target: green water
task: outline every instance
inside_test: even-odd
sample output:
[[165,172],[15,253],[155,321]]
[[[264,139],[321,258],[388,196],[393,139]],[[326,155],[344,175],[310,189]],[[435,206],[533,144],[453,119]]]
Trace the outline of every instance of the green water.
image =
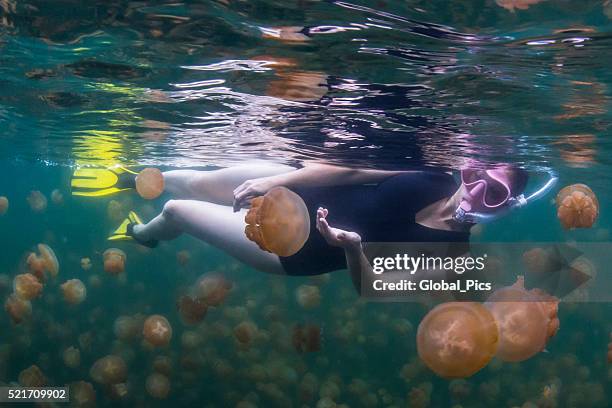
[[[492,1],[380,1],[355,4],[312,1],[217,1],[198,2],[60,1],[0,1],[0,195],[9,198],[9,211],[0,217],[0,300],[11,294],[13,277],[26,271],[25,260],[39,242],[51,246],[58,256],[61,271],[32,303],[32,317],[15,325],[6,313],[0,313],[0,384],[16,384],[21,371],[36,364],[52,387],[88,381],[95,389],[97,406],[311,407],[531,407],[610,407],[612,375],[606,360],[612,310],[608,302],[559,303],[560,330],[541,353],[519,364],[495,360],[469,379],[450,381],[437,376],[421,363],[416,350],[416,328],[432,305],[366,302],[356,294],[346,271],[319,277],[270,276],[247,267],[214,248],[185,235],[151,250],[129,243],[110,243],[105,239],[132,208],[147,221],[159,213],[168,196],[147,202],[131,192],[99,199],[71,197],[70,176],[76,166],[117,164],[152,165],[167,169],[188,167],[219,168],[259,158],[286,164],[309,161],[382,169],[440,168],[457,169],[468,161],[517,163],[532,172],[531,189],[544,179],[544,170],[553,169],[559,174],[559,186],[587,183],[599,198],[600,216],[592,229],[566,231],[558,221],[552,195],[522,211],[483,228],[471,239],[481,242],[609,242],[610,238],[611,161],[610,128],[612,2],[608,1],[543,1],[524,10],[509,10]],[[234,285],[223,305],[210,308],[202,323],[188,326],[181,321],[177,303],[203,274],[221,273]],[[119,316],[166,315],[174,331],[169,347],[151,350],[138,335],[130,341],[118,340],[112,325]],[[94,382],[89,371],[95,361],[108,354],[120,355],[127,364],[127,396],[113,400],[107,387]],[[153,400],[144,386],[158,355],[172,360],[168,398]],[[291,343],[296,324],[312,324],[321,327],[321,350],[300,354]],[[310,38],[287,42],[264,37],[262,29],[283,26],[311,27]],[[126,252],[126,273],[114,278],[103,271],[102,253],[113,246]],[[87,285],[87,299],[76,307],[65,304],[59,285],[75,277]],[[320,305],[307,310],[296,301],[296,288],[307,283],[320,288]],[[259,333],[248,347],[239,344],[232,331],[242,321],[253,321]],[[36,189],[49,199],[45,211],[33,212],[26,198]],[[61,355],[70,346],[80,348],[81,364],[70,369]],[[600,279],[609,273],[604,256],[590,256]],[[121,204],[117,215],[108,215],[111,199]],[[84,271],[80,264],[83,257],[91,258],[92,268]],[[50,199],[56,188],[64,197],[60,204]],[[182,265],[176,256],[188,250],[189,261]]]

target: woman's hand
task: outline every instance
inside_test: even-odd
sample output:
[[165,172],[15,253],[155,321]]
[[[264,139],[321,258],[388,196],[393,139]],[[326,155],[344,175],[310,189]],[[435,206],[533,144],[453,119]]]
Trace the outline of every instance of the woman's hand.
[[253,198],[266,194],[271,188],[275,187],[277,183],[275,183],[273,177],[264,177],[245,181],[233,191],[234,196],[233,205],[234,212],[236,212],[243,208],[247,207],[247,206]]
[[317,229],[325,239],[329,245],[342,248],[346,250],[356,250],[361,248],[361,239],[360,235],[354,232],[349,232],[341,229],[330,227],[326,219],[328,214],[328,210],[320,207],[317,211],[317,220],[316,225]]

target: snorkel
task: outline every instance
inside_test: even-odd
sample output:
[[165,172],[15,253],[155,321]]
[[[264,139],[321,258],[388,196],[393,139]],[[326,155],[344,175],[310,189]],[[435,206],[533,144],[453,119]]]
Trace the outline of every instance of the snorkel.
[[[547,182],[530,195],[521,194],[516,196],[511,196],[508,180],[498,170],[486,170],[484,177],[477,178],[472,174],[467,174],[472,178],[466,177],[466,170],[462,170],[462,182],[466,189],[466,194],[462,199],[453,216],[454,220],[461,223],[468,223],[472,224],[489,223],[498,219],[506,215],[513,210],[523,208],[529,204],[547,195],[553,188],[557,182],[558,178],[552,170],[548,171],[549,178]],[[498,197],[494,200],[487,199],[487,190],[491,188],[491,184],[496,184],[497,192]]]

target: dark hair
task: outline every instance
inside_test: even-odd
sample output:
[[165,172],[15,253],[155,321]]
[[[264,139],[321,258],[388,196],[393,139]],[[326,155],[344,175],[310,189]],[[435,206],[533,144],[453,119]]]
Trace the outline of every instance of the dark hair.
[[511,195],[516,196],[522,194],[525,190],[527,186],[529,175],[527,171],[517,166],[512,165],[508,170],[510,174],[510,183]]

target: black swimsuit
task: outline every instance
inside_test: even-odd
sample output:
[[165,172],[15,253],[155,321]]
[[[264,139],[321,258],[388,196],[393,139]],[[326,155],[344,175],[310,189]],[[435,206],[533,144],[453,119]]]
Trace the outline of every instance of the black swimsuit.
[[442,172],[428,171],[406,172],[392,177],[377,185],[360,185],[308,188],[297,188],[293,190],[304,199],[310,215],[311,228],[310,237],[302,249],[293,256],[279,258],[287,275],[317,275],[347,268],[344,250],[337,247],[330,246],[316,229],[316,212],[319,207],[327,208],[329,212],[327,219],[330,226],[359,233],[363,242],[454,242],[465,243],[469,242],[469,232],[461,232],[432,229],[416,223],[415,216],[420,210],[435,202],[453,195],[458,187],[452,176]]

